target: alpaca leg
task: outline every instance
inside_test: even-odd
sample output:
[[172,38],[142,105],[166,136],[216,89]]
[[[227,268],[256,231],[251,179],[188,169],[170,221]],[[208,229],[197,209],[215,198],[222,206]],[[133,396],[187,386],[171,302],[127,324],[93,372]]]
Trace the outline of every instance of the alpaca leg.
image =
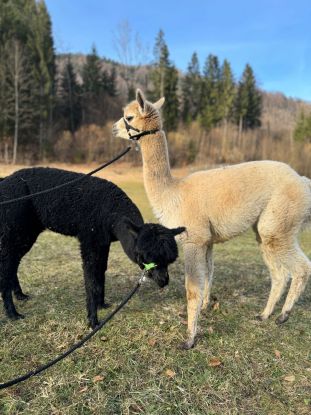
[[23,300],[27,300],[29,299],[29,295],[24,294],[20,285],[17,274],[16,273],[13,279],[13,289],[14,295],[16,299],[21,301]]
[[210,296],[214,270],[213,252],[213,248],[211,245],[209,248],[208,246],[206,253],[207,273],[205,280],[204,292],[204,296],[203,301],[202,310],[205,310],[208,306],[210,302]]
[[85,267],[84,272],[84,277],[86,294],[86,298],[87,316],[89,324],[92,328],[94,328],[99,324],[98,320],[97,311],[97,303],[98,293],[96,289],[97,287],[95,283],[94,278],[91,271],[88,267]]
[[188,331],[188,336],[187,340],[183,345],[183,349],[189,349],[193,347],[197,330],[197,322],[203,301],[205,281],[207,271],[206,260],[206,246],[198,246],[194,244],[186,244],[184,249],[185,255],[186,290],[187,294]]
[[4,309],[6,314],[9,319],[15,320],[19,319],[24,318],[24,316],[18,313],[13,302],[12,293],[11,288],[4,288],[2,292],[2,297],[4,304]]
[[298,299],[305,288],[308,280],[311,274],[311,263],[308,259],[300,249],[296,247],[296,253],[292,256],[290,264],[291,270],[292,279],[289,291],[286,298],[285,303],[283,307],[280,316],[276,320],[276,324],[281,324],[285,322],[288,318],[293,306]]
[[270,273],[271,281],[271,287],[269,297],[265,308],[259,317],[259,319],[264,320],[268,319],[273,312],[276,304],[281,297],[286,287],[288,281],[289,275],[289,271],[285,268],[283,263],[278,257],[278,253],[270,249],[270,247],[263,244],[262,247],[263,257],[266,264],[269,269]]
[[86,300],[87,316],[89,324],[94,329],[98,324],[98,318],[97,314],[98,300],[100,294],[98,287],[98,281],[96,281],[95,275],[97,272],[97,265],[99,258],[88,243],[82,244],[81,242],[81,251],[83,263],[84,278],[86,295]]
[[16,277],[17,273],[18,263],[14,262],[11,262],[7,259],[0,258],[0,279],[2,288],[1,289],[2,298],[4,303],[4,309],[6,314],[8,318],[16,320],[17,319],[25,317],[18,313],[15,307],[12,296],[12,290],[14,290],[16,285]]
[[110,245],[108,245],[102,248],[100,253],[101,257],[100,261],[98,261],[97,265],[97,269],[94,276],[95,278],[97,297],[97,304],[98,308],[106,308],[110,307],[110,304],[105,302],[105,273],[107,269],[107,267],[109,252]]

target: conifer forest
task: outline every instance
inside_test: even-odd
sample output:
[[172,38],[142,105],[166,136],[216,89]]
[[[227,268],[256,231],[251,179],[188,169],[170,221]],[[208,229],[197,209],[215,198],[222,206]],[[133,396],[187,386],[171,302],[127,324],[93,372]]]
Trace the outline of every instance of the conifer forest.
[[[51,20],[44,0],[1,0],[0,5],[0,160],[6,163],[31,163],[53,160],[65,162],[91,162],[109,158],[125,144],[111,137],[111,124],[120,117],[123,106],[134,97],[136,88],[140,87],[151,102],[165,95],[166,101],[163,110],[164,127],[168,135],[172,164],[178,166],[193,163],[230,163],[267,158],[278,159],[289,162],[301,173],[311,175],[311,105],[302,101],[286,97],[280,93],[269,93],[262,91],[250,62],[246,64],[242,74],[234,74],[228,60],[221,61],[212,52],[200,63],[197,53],[193,52],[186,71],[182,72],[174,65],[164,33],[160,28],[152,52],[148,58],[142,46],[131,49],[130,41],[125,35],[128,28],[125,24],[119,31],[119,37],[116,41],[120,57],[119,61],[113,61],[105,56],[99,56],[94,42],[86,56],[81,54],[56,54],[53,40]],[[140,158],[131,153],[127,161],[137,163]]]

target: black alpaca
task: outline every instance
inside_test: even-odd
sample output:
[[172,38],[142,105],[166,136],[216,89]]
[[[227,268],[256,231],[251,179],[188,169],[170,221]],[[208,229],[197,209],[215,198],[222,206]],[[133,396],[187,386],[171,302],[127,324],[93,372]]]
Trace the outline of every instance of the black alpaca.
[[[11,204],[0,206],[0,289],[4,303],[5,312],[9,318],[16,319],[24,317],[17,312],[13,302],[12,291],[17,299],[27,299],[20,286],[17,275],[18,267],[22,258],[32,247],[40,233],[46,229],[65,235],[76,237],[80,242],[85,284],[88,321],[93,328],[98,324],[97,309],[105,306],[105,274],[111,242],[119,240],[127,256],[142,268],[145,263],[154,262],[157,266],[149,275],[161,288],[169,282],[167,267],[178,257],[178,250],[174,237],[184,231],[186,228],[169,229],[157,224],[144,224],[141,214],[136,206],[122,190],[109,181],[92,177],[88,177],[76,185],[70,185],[56,191]],[[31,168],[18,171],[0,182],[0,200],[2,201],[34,193],[77,178],[82,174],[51,168]]]

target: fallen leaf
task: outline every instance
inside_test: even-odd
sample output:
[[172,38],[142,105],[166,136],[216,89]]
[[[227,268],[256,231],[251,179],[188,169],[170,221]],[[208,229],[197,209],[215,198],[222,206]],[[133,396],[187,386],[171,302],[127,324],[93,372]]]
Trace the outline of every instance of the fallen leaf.
[[208,365],[211,367],[216,367],[222,365],[222,363],[218,358],[214,357],[213,359],[212,357],[209,361]]
[[214,332],[214,330],[212,326],[209,326],[208,329],[207,329],[210,334],[213,334]]
[[278,350],[274,350],[275,357],[278,359],[282,358],[281,357],[281,352]]
[[293,375],[288,375],[284,377],[284,380],[288,382],[294,382],[295,380],[295,376]]
[[103,376],[99,375],[98,375],[94,377],[93,380],[94,383],[102,381],[104,378]]
[[101,341],[106,342],[108,339],[108,337],[104,336],[103,335],[100,339]]
[[165,375],[170,378],[174,378],[176,374],[176,372],[170,369],[168,369],[165,371]]
[[219,310],[220,306],[219,302],[215,302],[212,307],[213,310]]
[[79,393],[83,393],[87,391],[89,389],[86,387],[84,387],[80,389],[79,392]]
[[158,341],[154,338],[152,338],[148,340],[148,344],[153,347],[154,347],[157,342]]
[[186,325],[188,324],[187,320],[183,320],[182,319],[181,324]]

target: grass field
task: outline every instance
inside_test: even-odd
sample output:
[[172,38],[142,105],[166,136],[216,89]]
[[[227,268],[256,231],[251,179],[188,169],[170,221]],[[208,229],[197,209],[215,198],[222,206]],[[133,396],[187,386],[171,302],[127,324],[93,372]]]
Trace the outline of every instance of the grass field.
[[[185,298],[182,257],[172,266],[170,286],[161,291],[151,282],[147,282],[126,307],[92,340],[65,360],[43,374],[17,386],[0,392],[0,414],[36,414],[41,415],[102,414],[106,415],[123,414],[192,414],[270,414],[311,414],[311,287],[310,283],[287,323],[279,327],[271,320],[260,324],[253,318],[264,307],[269,291],[269,277],[260,255],[253,234],[249,233],[226,244],[217,246],[215,252],[215,277],[213,292],[217,299],[212,310],[201,317],[198,344],[190,351],[179,350],[178,346],[185,334]],[[17,308],[28,318],[14,323],[7,321],[0,310],[0,383],[21,374],[45,362],[63,351],[87,332],[85,298],[78,244],[74,239],[47,232],[41,235],[31,252],[23,259],[20,269],[20,279],[23,289],[33,297],[26,303],[18,303]],[[107,276],[107,300],[115,305],[122,299],[137,280],[138,268],[129,262],[118,244],[114,244],[110,255]],[[140,207],[148,221],[153,217],[145,196],[141,182],[124,179],[121,174],[118,182]],[[301,238],[304,250],[311,258],[311,231],[304,233]],[[99,313],[102,318],[109,311],[103,310]]]

